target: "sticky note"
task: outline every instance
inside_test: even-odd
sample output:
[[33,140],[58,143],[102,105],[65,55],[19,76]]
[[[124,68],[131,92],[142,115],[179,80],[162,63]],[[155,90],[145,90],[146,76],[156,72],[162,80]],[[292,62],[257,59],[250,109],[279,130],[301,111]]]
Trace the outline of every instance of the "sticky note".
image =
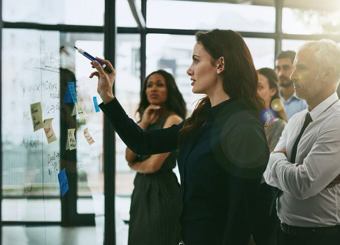
[[44,127],[44,124],[42,118],[42,110],[41,103],[39,102],[35,103],[30,105],[31,109],[31,114],[33,125],[34,132],[35,131]]
[[77,101],[76,91],[75,82],[68,82],[68,91],[70,95],[73,102],[74,103],[78,102]]
[[96,113],[97,112],[101,111],[100,110],[98,103],[97,98],[96,96],[93,96],[93,102]]
[[62,197],[68,192],[69,188],[67,176],[66,171],[67,170],[63,169],[58,173],[59,187],[60,185],[60,192]]
[[76,143],[75,134],[75,130],[74,128],[72,129],[68,129],[68,134],[66,146],[66,150],[72,150],[76,149]]
[[45,119],[44,122],[44,128],[45,134],[47,138],[48,143],[50,143],[56,141],[56,136],[52,127],[52,122],[53,118],[49,118],[51,119]]
[[89,132],[88,128],[85,128],[84,131],[84,135],[87,141],[90,145],[96,142],[94,140],[92,137]]

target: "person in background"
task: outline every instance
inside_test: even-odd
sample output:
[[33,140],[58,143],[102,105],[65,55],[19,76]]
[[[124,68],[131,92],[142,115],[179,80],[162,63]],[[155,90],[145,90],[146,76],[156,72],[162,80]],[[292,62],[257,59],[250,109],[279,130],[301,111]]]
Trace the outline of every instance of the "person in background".
[[281,101],[279,95],[278,84],[278,79],[274,71],[270,68],[262,68],[258,70],[258,79],[259,79],[257,92],[264,101],[265,105],[265,110],[261,117],[265,123],[265,132],[270,152],[273,151],[276,145],[287,122],[287,118],[284,107]]
[[[273,150],[277,143],[286,124],[287,119],[284,108],[279,96],[278,84],[278,79],[274,70],[270,68],[262,68],[257,70],[258,76],[258,85],[257,92],[264,102],[265,108],[261,114],[261,118],[264,124],[264,128],[270,152]],[[264,182],[261,185],[259,198],[262,201],[258,202],[256,220],[260,224],[255,227],[256,233],[255,231],[249,244],[250,245],[276,245],[276,231],[278,223],[278,219],[275,210],[271,210],[272,206],[273,189]]]
[[[250,52],[245,42],[239,34],[230,30],[214,30],[207,32],[200,32],[196,34],[196,43],[193,50],[192,63],[186,72],[190,77],[193,92],[206,95],[198,104],[192,115],[181,124],[157,130],[144,131],[128,117],[111,90],[115,79],[115,72],[105,73],[102,67],[97,61],[91,62],[92,66],[96,69],[89,77],[99,76],[97,90],[103,101],[100,107],[111,122],[115,130],[130,149],[139,154],[152,154],[172,151],[178,148],[178,161],[183,197],[183,209],[181,217],[182,236],[185,245],[219,245],[223,244],[244,245],[248,244],[254,223],[255,209],[254,203],[258,202],[258,195],[263,173],[267,163],[269,154],[263,127],[259,119],[259,113],[263,108],[263,104],[257,93],[257,75]],[[114,69],[109,61],[101,60],[107,65]]]
[[279,53],[276,59],[275,66],[275,70],[278,77],[279,92],[286,111],[287,117],[289,119],[296,113],[303,110],[307,108],[307,104],[306,104],[305,100],[301,99],[297,96],[296,97],[295,91],[292,80],[290,79],[293,69],[293,63],[295,56],[295,52],[289,50],[287,51],[283,51]]
[[280,228],[278,232],[278,245],[298,245],[302,244],[317,245],[338,245],[340,240],[340,186],[338,179],[340,172],[340,103],[336,91],[340,77],[340,48],[335,42],[328,40],[321,40],[306,43],[300,48],[294,61],[294,68],[291,77],[298,96],[306,100],[309,108],[294,115],[288,122],[277,145],[271,155],[264,176],[265,181],[270,185],[282,190],[277,195],[277,211],[280,222]]
[[[173,245],[179,242],[180,228],[181,201],[180,188],[177,178],[172,170],[176,165],[176,152],[171,152],[152,155],[138,155],[128,148],[126,150],[126,159],[131,169],[137,172],[134,181],[134,188],[131,199],[128,245]],[[167,128],[180,123],[185,119],[186,113],[186,106],[182,95],[178,89],[175,80],[171,74],[163,70],[157,70],[148,75],[144,81],[141,96],[141,100],[137,112],[140,119],[138,125],[146,131],[163,128]]]

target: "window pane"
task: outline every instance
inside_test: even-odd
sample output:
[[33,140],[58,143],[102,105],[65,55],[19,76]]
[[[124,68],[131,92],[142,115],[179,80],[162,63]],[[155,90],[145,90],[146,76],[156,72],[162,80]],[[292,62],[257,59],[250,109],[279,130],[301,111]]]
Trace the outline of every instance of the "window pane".
[[[28,5],[25,0],[11,1],[13,0],[3,0],[3,18],[5,21],[22,22],[34,22],[46,24],[61,24],[84,25],[94,25],[101,26],[104,22],[104,0],[94,1],[89,0],[75,0],[71,1],[63,0],[31,0]],[[133,17],[127,0],[116,0],[116,16],[117,26],[122,26],[133,27],[137,26],[136,22]]]
[[[140,95],[140,39],[139,35],[127,34],[119,34],[117,37],[117,47],[121,47],[116,51],[117,60],[116,64],[117,76],[115,85],[116,95],[123,107],[131,118],[135,118],[135,112],[139,103]],[[125,159],[125,151],[126,145],[121,140],[117,134],[116,137],[116,168],[117,172],[116,191],[116,195],[129,195],[132,193],[133,185],[134,172],[130,170]]]
[[104,0],[99,0],[95,1],[89,0],[75,0],[71,1],[65,0],[30,0],[29,2],[25,0],[19,0],[15,1],[11,0],[3,0],[3,20],[8,21],[37,22],[47,24],[65,24],[88,25],[103,25],[104,13]]
[[193,110],[198,99],[202,97],[202,95],[193,94],[191,89],[191,82],[189,77],[186,72],[191,63],[192,59],[192,50],[195,43],[195,39],[194,36],[165,35],[162,34],[153,34],[147,36],[147,52],[146,50],[147,58],[147,74],[148,74],[155,70],[160,69],[164,69],[174,75],[177,84],[187,104],[188,115],[191,115],[192,110]]
[[290,8],[283,8],[283,32],[287,33],[298,34],[319,34],[340,33],[340,11],[338,10],[331,11],[311,10],[294,9]]
[[[91,67],[88,60],[74,51],[73,46],[77,45],[94,55],[102,56],[103,50],[103,35],[79,34],[71,34],[47,31],[21,30],[4,29],[3,34],[3,51],[2,104],[4,109],[2,113],[2,143],[4,147],[3,156],[3,198],[2,202],[3,220],[10,221],[60,221],[61,214],[60,193],[58,174],[61,168],[66,168],[69,186],[71,177],[78,175],[78,196],[87,196],[78,200],[78,213],[97,213],[96,220],[101,224],[99,218],[103,219],[103,181],[101,168],[102,162],[102,114],[94,112],[92,99],[96,94],[96,82],[87,78],[91,71]],[[48,143],[44,128],[34,131],[30,104],[40,102],[42,110],[42,120],[52,118],[52,126],[57,140]],[[74,82],[75,87],[77,103],[85,114],[83,121],[77,109],[76,117],[72,115],[74,103],[66,100],[67,84],[70,82]],[[76,150],[66,149],[67,130],[72,128],[72,122],[75,130]],[[84,128],[88,128],[89,132],[96,142],[90,146],[84,136]],[[98,233],[98,240],[102,239],[102,233]]]
[[[60,220],[60,203],[58,178],[60,155],[58,140],[49,144],[42,128],[34,132],[30,105],[37,102],[41,102],[42,120],[52,118],[52,127],[58,139],[60,134],[59,97],[59,32],[48,32],[4,29],[3,34],[3,59],[2,68],[3,72],[2,81],[2,105],[3,109],[2,114],[3,176],[3,200],[2,205],[3,220],[30,221],[52,220],[56,221]],[[47,196],[56,196],[53,200],[43,198]],[[25,199],[32,196],[41,197],[34,199]]]
[[308,41],[305,40],[282,40],[282,50],[291,50],[297,52],[299,47],[300,47],[306,42]]
[[258,69],[264,67],[273,67],[274,61],[274,48],[275,43],[273,39],[248,38],[245,38],[245,40],[251,53],[256,69]]
[[[94,213],[99,216],[104,214],[103,191],[103,178],[102,159],[103,147],[102,143],[103,135],[103,117],[101,113],[97,112],[93,100],[94,96],[100,104],[100,98],[97,92],[97,78],[90,79],[88,76],[92,71],[90,61],[82,55],[74,51],[73,46],[83,49],[94,56],[103,57],[103,34],[88,34],[62,33],[61,38],[63,45],[69,48],[70,52],[69,61],[65,64],[71,64],[77,80],[77,102],[84,112],[85,118],[78,116],[76,133],[77,137],[77,166],[78,186],[77,213]],[[84,137],[85,133],[94,140]]]
[[273,32],[274,30],[275,14],[275,9],[272,7],[259,6],[243,4],[214,3],[185,1],[179,1],[163,0],[165,1],[149,0],[147,6],[147,24],[149,27],[168,28],[193,29],[212,29],[216,28],[225,29],[231,29],[241,31],[250,31]]
[[[140,95],[140,36],[133,34],[119,34],[117,37],[117,47],[119,47],[116,51],[116,63],[117,77],[115,87],[116,95],[122,105],[130,117],[135,118],[135,112],[139,103]],[[136,173],[129,168],[125,159],[125,152],[126,146],[119,137],[120,136],[116,135],[116,212],[116,222],[117,244],[127,244],[128,230],[128,225],[124,224],[124,220],[129,220],[130,196],[133,189],[133,180]]]
[[[120,27],[136,27],[137,25],[137,24],[131,12],[130,7],[127,0],[116,0],[116,25]],[[140,2],[140,0],[136,0],[138,1],[134,1],[137,3],[137,8],[141,6],[138,5],[138,2]]]

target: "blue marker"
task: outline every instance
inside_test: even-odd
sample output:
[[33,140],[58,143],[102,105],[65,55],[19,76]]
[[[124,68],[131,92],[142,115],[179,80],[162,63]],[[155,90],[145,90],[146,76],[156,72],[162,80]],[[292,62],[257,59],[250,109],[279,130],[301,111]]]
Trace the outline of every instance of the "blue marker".
[[102,65],[103,68],[106,73],[110,73],[113,71],[101,61],[97,59],[85,51],[81,49],[76,47],[75,45],[74,47],[75,49],[84,56],[90,60],[93,61],[95,60]]
[[97,97],[95,96],[93,96],[93,101],[96,113],[97,112],[101,111],[100,110],[100,109],[98,105]]

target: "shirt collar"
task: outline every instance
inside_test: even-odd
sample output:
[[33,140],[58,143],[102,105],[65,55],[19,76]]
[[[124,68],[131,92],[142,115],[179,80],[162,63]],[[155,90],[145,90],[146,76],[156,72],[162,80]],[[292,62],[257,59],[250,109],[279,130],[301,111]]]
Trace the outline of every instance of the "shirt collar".
[[293,100],[300,100],[300,98],[296,96],[295,92],[293,95],[286,100],[282,97],[281,98],[284,104],[285,102],[285,104],[288,103],[289,103]]
[[313,121],[318,118],[320,114],[326,110],[335,102],[339,99],[337,93],[335,92],[323,101],[309,112]]

